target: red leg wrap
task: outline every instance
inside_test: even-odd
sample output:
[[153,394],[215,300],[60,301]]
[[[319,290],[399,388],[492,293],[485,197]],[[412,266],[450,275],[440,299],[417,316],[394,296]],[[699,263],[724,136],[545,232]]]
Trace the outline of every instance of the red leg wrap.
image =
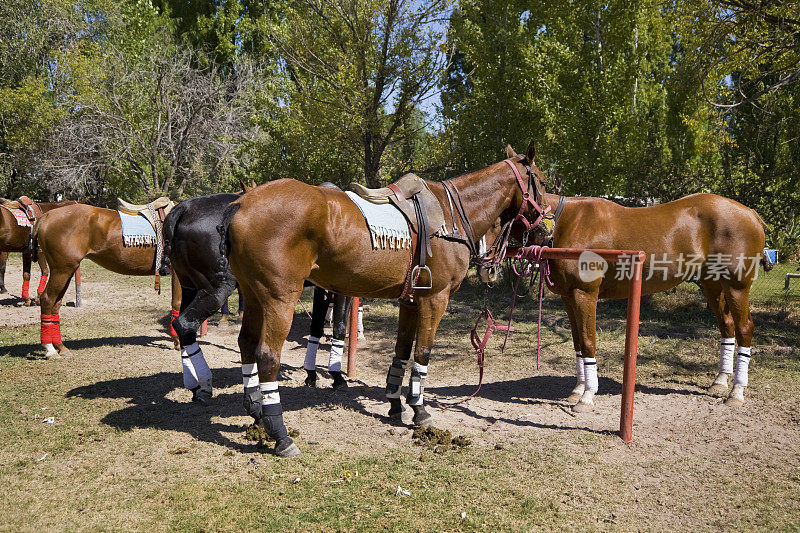
[[173,337],[178,337],[177,333],[173,327],[173,322],[179,315],[179,311],[173,309],[171,312],[169,331],[170,336]]
[[51,326],[51,338],[50,342],[54,345],[59,345],[63,344],[61,336],[60,323],[60,319],[59,315],[52,315],[53,322]]
[[43,293],[48,279],[48,277],[44,275],[42,275],[37,289],[37,295]]
[[53,315],[49,315],[41,314],[41,344],[52,344],[51,338],[52,338],[51,330]]
[[24,299],[28,299],[29,297],[29,290],[30,280],[23,280],[22,287],[22,298]]

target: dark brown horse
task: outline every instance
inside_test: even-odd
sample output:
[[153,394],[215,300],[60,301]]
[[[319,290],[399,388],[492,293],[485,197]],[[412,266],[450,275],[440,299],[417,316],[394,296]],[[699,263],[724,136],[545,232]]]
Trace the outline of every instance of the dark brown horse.
[[[533,163],[535,151],[531,145],[526,156],[512,155],[510,159],[450,180],[450,199],[442,183],[427,182],[446,214],[446,226],[458,225],[462,235],[471,235],[469,247],[462,242],[434,237],[431,243],[432,255],[427,264],[431,271],[431,288],[416,290],[410,299],[407,295],[412,253],[409,249],[372,249],[370,231],[358,207],[342,192],[323,189],[292,180],[277,180],[250,191],[226,209],[222,230],[227,226],[230,265],[239,283],[246,304],[239,340],[243,365],[256,363],[262,396],[262,418],[266,431],[276,439],[275,453],[282,456],[296,455],[299,451],[284,428],[277,383],[282,345],[289,331],[295,306],[306,279],[325,289],[347,295],[401,300],[395,356],[387,377],[387,395],[391,405],[389,416],[399,418],[403,409],[400,399],[403,376],[413,348],[415,363],[411,373],[407,403],[413,408],[415,424],[430,424],[430,416],[424,408],[423,391],[427,368],[436,330],[452,293],[458,289],[467,273],[472,250],[477,250],[476,241],[490,229],[498,218],[540,222],[541,214],[532,200],[542,198],[541,174]],[[462,224],[461,217],[449,216],[451,200],[469,224]]]
[[[50,269],[50,277],[45,290],[41,296],[42,334],[41,342],[47,350],[47,358],[70,354],[61,339],[58,313],[70,279],[83,259],[87,258],[107,269],[120,274],[142,276],[153,275],[155,270],[156,246],[124,246],[120,216],[116,210],[78,204],[44,214],[37,224],[34,232]],[[181,298],[180,285],[173,277],[172,284],[172,308],[177,316]],[[178,348],[178,338],[173,336],[174,344]]]
[[[586,197],[565,198],[561,215],[555,225],[552,246],[562,248],[586,248],[642,250],[647,253],[643,274],[642,294],[651,294],[667,290],[688,279],[699,279],[709,304],[716,317],[721,335],[719,373],[709,391],[718,395],[728,394],[728,377],[734,373],[734,345],[738,344],[734,385],[725,403],[736,406],[744,403],[744,390],[747,385],[753,327],[749,304],[749,291],[762,258],[765,239],[765,225],[755,211],[735,201],[711,194],[695,194],[665,204],[636,208],[623,207],[608,200]],[[596,359],[596,307],[598,298],[627,299],[629,285],[625,270],[626,262],[608,265],[606,274],[599,268],[588,268],[590,264],[603,266],[602,258],[587,256],[582,261],[550,260],[551,279],[554,284],[550,289],[561,297],[570,320],[575,351],[578,382],[569,399],[576,402],[573,411],[591,411],[598,385]],[[546,194],[543,201],[555,211],[559,202],[559,195]]]
[[[0,207],[0,253],[0,289],[0,293],[7,292],[4,283],[4,277],[8,252],[21,252],[23,256],[23,277],[22,298],[26,306],[34,302],[29,295],[29,286],[31,275],[31,268],[33,252],[32,243],[32,227],[20,226],[11,212],[7,209]],[[41,295],[49,275],[48,265],[40,255],[38,259],[42,277],[37,292],[37,299]],[[36,204],[44,213],[60,207],[76,204],[75,200],[65,200],[57,202],[48,202]]]

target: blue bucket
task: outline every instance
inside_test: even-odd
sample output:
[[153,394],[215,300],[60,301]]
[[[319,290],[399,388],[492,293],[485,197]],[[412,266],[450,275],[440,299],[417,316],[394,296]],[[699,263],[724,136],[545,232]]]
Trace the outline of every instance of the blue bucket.
[[766,259],[766,261],[771,264],[776,264],[778,261],[778,250],[776,249],[766,249],[765,247],[764,252]]

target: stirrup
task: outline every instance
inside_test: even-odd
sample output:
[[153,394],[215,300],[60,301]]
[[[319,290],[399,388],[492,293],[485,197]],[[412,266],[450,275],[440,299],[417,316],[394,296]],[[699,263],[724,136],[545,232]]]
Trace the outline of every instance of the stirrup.
[[[414,290],[423,289],[432,289],[432,273],[427,265],[423,266],[416,265],[412,270],[411,275],[412,284],[411,288]],[[427,271],[429,276],[429,286],[420,286],[415,283],[419,277],[419,273],[423,270]]]

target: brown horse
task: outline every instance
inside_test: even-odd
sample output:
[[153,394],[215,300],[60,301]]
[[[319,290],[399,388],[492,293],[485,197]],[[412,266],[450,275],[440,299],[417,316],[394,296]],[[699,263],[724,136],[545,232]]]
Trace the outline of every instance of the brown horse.
[[[70,354],[61,339],[58,313],[70,279],[84,258],[88,258],[100,266],[119,274],[143,276],[153,275],[156,267],[156,246],[124,246],[120,216],[116,210],[78,204],[44,214],[37,223],[34,234],[50,267],[51,275],[41,299],[42,327],[42,344],[47,350],[47,358]],[[172,277],[172,307],[175,317],[180,309],[181,292],[179,283]],[[171,335],[177,349],[178,345],[177,336]]]
[[[14,216],[8,209],[0,208],[0,253],[0,275],[0,293],[5,293],[4,277],[8,252],[21,252],[23,256],[23,279],[22,298],[25,305],[30,305],[34,302],[29,296],[29,286],[31,275],[31,267],[33,252],[31,244],[32,234],[32,228],[18,225]],[[38,259],[41,272],[41,280],[37,292],[37,300],[43,291],[49,275],[48,265],[40,255]],[[75,200],[65,200],[57,202],[37,203],[42,212],[47,212],[60,207],[76,204]]]
[[[744,390],[748,383],[748,373],[754,324],[749,310],[749,290],[763,256],[765,229],[763,221],[755,211],[735,201],[712,194],[695,194],[667,203],[649,207],[629,208],[600,198],[582,197],[565,198],[562,212],[555,225],[553,247],[642,250],[648,254],[643,269],[642,295],[666,291],[688,279],[699,279],[710,307],[715,314],[721,335],[719,373],[709,391],[724,396],[728,391],[728,378],[734,371],[734,345],[738,344],[735,380],[726,404],[737,406],[744,403]],[[630,262],[609,265],[605,276],[601,268],[589,269],[589,263],[604,265],[600,256],[587,256],[580,261],[550,260],[552,291],[561,297],[570,320],[576,358],[577,384],[568,400],[577,402],[572,409],[579,412],[592,410],[598,386],[596,359],[596,307],[598,298],[627,299],[629,283],[624,269]],[[546,194],[543,201],[555,211],[559,203],[559,195]]]
[[[403,409],[400,399],[403,376],[413,348],[415,363],[411,372],[407,402],[413,408],[415,424],[430,424],[430,416],[424,408],[423,389],[435,333],[452,293],[458,289],[468,271],[471,254],[477,251],[476,243],[493,225],[497,218],[518,220],[538,228],[542,214],[535,200],[541,199],[543,177],[533,162],[535,151],[531,145],[525,157],[510,153],[510,159],[450,180],[450,191],[441,183],[427,182],[449,219],[446,226],[460,226],[460,235],[470,235],[469,247],[462,241],[434,238],[431,243],[432,255],[428,262],[432,274],[430,288],[414,291],[412,298],[407,295],[412,253],[409,249],[373,249],[369,230],[360,209],[342,192],[315,187],[293,180],[277,180],[250,191],[226,209],[221,230],[227,231],[230,265],[240,285],[246,306],[239,341],[243,365],[256,363],[262,396],[262,420],[266,430],[276,441],[275,453],[282,456],[295,455],[300,452],[284,428],[277,381],[282,346],[289,331],[295,306],[306,278],[321,288],[345,295],[401,300],[395,356],[387,377],[387,396],[390,402],[389,417],[400,418]],[[448,207],[452,202],[461,213],[457,218]]]

